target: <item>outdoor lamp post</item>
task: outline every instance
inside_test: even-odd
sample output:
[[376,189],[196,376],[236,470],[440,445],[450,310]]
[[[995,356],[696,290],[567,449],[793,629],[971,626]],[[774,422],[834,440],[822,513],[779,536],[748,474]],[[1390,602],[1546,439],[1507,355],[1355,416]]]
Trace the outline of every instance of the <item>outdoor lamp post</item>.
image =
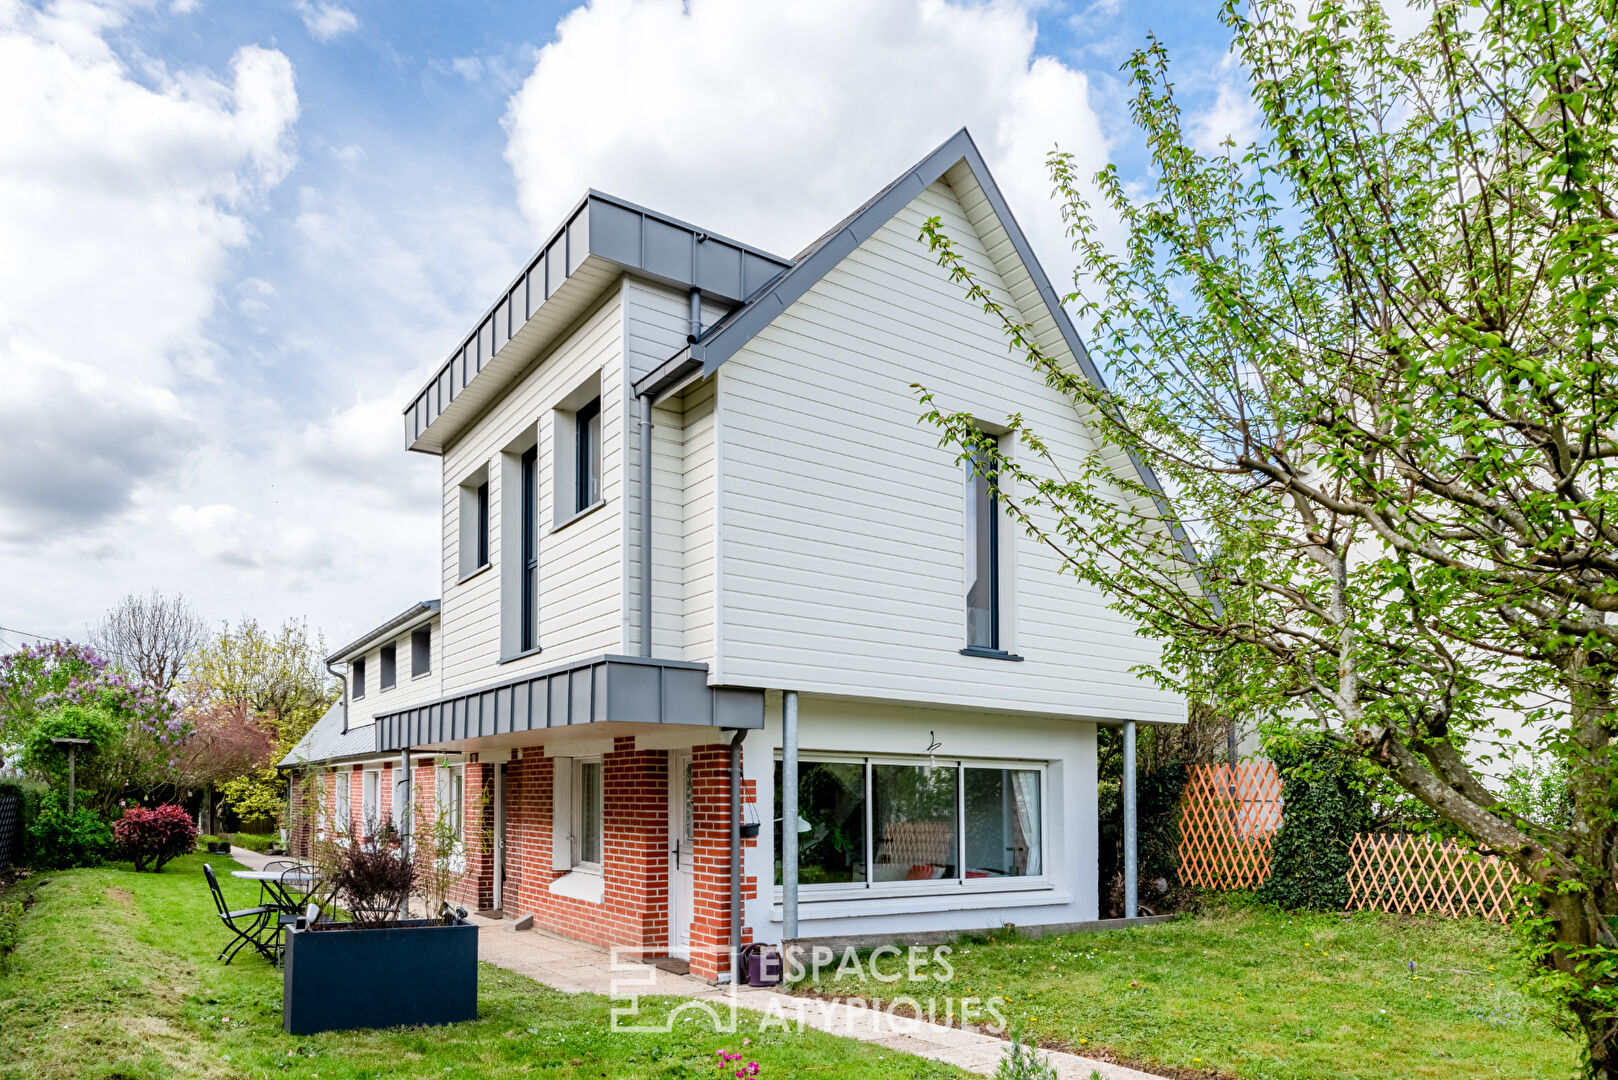
[[88,745],[91,740],[84,738],[52,738],[51,742],[58,746],[66,746],[69,754],[69,791],[68,808],[70,816],[74,811],[75,795],[75,776],[76,748],[80,745]]

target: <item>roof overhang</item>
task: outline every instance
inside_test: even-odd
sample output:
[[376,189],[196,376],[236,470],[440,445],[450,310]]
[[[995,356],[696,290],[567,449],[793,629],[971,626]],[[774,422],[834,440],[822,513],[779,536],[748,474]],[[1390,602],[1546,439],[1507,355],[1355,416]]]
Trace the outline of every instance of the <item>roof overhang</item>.
[[639,206],[592,190],[578,203],[568,217],[403,410],[406,449],[437,454],[544,353],[625,271],[680,288],[699,289],[705,297],[737,305],[756,293],[790,265],[789,261]]
[[612,655],[602,655],[375,717],[376,751],[429,748],[462,749],[471,740],[499,739],[509,743],[511,736],[596,724],[679,725],[724,729],[761,729],[764,724],[764,693],[759,689],[708,686],[705,664]]
[[439,613],[442,601],[436,599],[417,603],[384,623],[326,657],[324,662],[328,665],[343,661],[368,650],[379,641],[399,634],[431,619]]

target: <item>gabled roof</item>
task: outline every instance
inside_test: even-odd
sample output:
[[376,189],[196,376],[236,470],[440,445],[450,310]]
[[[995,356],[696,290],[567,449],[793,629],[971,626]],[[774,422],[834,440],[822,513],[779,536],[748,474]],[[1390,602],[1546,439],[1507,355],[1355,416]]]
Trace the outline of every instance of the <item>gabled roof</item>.
[[[964,127],[805,248],[779,276],[704,332],[701,338],[635,383],[635,392],[655,394],[694,373],[711,374],[931,185],[961,168],[980,189],[990,211],[1005,234],[1047,314],[1087,380],[1105,390],[1105,382],[988,169],[968,130]],[[1155,494],[1161,511],[1165,506],[1162,486],[1148,465],[1131,451],[1129,458],[1141,482]]]
[[330,665],[355,653],[368,648],[378,640],[439,611],[441,606],[441,599],[419,601],[367,633],[330,654],[324,662]]
[[282,768],[306,764],[322,763],[352,757],[376,757],[375,734],[371,725],[344,731],[344,703],[339,699],[310,729],[278,765]]

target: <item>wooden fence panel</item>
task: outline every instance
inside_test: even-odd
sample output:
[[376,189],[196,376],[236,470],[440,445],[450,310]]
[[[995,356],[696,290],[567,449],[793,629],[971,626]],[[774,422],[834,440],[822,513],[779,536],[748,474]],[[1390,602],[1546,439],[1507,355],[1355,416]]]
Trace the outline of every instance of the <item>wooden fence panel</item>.
[[1269,874],[1271,837],[1281,821],[1281,781],[1273,764],[1264,758],[1239,762],[1233,771],[1229,765],[1192,765],[1181,800],[1180,841],[1181,876],[1184,883],[1215,889],[1252,888],[1262,883]]
[[1434,914],[1454,917],[1477,915],[1496,921],[1508,922],[1512,906],[1512,889],[1519,879],[1515,867],[1496,856],[1482,856],[1451,841],[1439,842],[1426,835],[1359,834],[1352,845],[1353,861],[1347,876],[1351,891],[1348,910],[1368,909],[1402,913]]

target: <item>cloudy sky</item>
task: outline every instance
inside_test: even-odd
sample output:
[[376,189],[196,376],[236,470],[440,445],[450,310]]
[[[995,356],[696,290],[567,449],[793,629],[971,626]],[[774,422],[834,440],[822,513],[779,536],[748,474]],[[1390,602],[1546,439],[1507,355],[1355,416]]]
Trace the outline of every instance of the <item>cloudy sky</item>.
[[338,642],[437,592],[437,459],[403,452],[399,414],[407,399],[575,199],[592,186],[789,255],[961,126],[969,127],[1056,281],[1070,272],[1041,160],[1057,144],[1099,167],[1110,157],[1135,179],[1143,166],[1117,65],[1154,30],[1170,44],[1193,128],[1208,145],[1252,122],[1210,1],[1084,0],[1076,4],[878,0],[595,0],[586,4],[175,0],[0,1],[0,628],[0,649],[28,633],[77,636],[126,591],[181,591],[210,619],[303,617]]

